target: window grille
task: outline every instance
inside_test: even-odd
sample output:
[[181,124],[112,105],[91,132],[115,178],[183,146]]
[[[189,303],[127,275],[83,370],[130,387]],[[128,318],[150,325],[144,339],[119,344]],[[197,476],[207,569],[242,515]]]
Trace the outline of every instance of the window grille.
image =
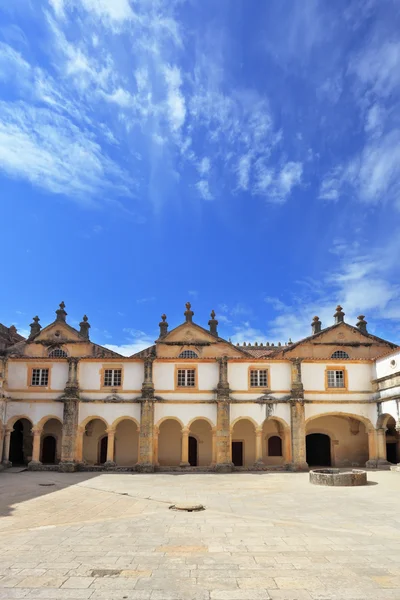
[[196,379],[196,370],[194,369],[178,369],[177,382],[177,386],[180,387],[195,387]]
[[65,358],[68,356],[66,352],[60,348],[56,348],[50,351],[48,356],[52,358]]
[[185,350],[180,354],[178,358],[198,358],[198,356],[194,351],[190,350]]
[[348,359],[350,358],[347,352],[340,350],[338,350],[333,353],[331,357],[333,359]]
[[48,386],[49,378],[49,369],[47,368],[42,369],[40,368],[36,368],[32,370],[32,374],[31,385],[34,386]]
[[121,386],[122,378],[122,370],[120,369],[105,369],[104,374],[104,386],[109,387],[117,387]]
[[326,373],[328,373],[328,388],[344,388],[345,386],[344,375],[344,371],[342,370],[330,370]]
[[268,385],[268,376],[267,371],[268,370],[265,369],[261,370],[251,370],[250,373],[250,387],[267,387]]

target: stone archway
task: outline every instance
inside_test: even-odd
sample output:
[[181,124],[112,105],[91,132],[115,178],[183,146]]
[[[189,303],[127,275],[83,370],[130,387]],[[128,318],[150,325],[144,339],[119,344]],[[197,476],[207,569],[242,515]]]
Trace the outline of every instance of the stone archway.
[[41,435],[41,442],[40,461],[44,464],[53,464],[58,463],[61,457],[62,424],[58,418],[50,417],[44,422]]
[[182,424],[176,420],[171,418],[168,418],[159,425],[158,434],[158,461],[159,466],[178,466],[181,464],[182,444]]
[[232,430],[232,461],[235,466],[252,466],[256,461],[256,439],[255,426],[253,422],[246,418],[240,418],[234,422]]
[[331,413],[318,415],[309,419],[306,423],[306,443],[309,435],[314,434],[321,434],[320,441],[321,449],[315,448],[319,438],[309,438],[308,445],[314,444],[314,449],[308,450],[312,452],[313,460],[329,459],[327,448],[327,438],[330,438],[330,458],[331,466],[336,467],[363,466],[369,459],[369,431],[373,430],[372,425],[367,427],[367,420],[356,415],[343,413]]
[[189,464],[192,466],[210,466],[213,462],[213,443],[212,439],[213,435],[212,431],[212,427],[208,420],[199,417],[191,422],[189,425]]
[[117,424],[115,430],[115,449],[114,460],[117,465],[122,466],[132,466],[136,464],[138,460],[138,455],[139,433],[137,424],[134,420],[126,418],[127,419],[121,419]]
[[[103,457],[104,451],[104,447],[107,442],[106,423],[101,419],[95,417],[86,423],[85,429],[83,433],[82,456],[84,462],[89,465],[103,464],[100,462]],[[103,453],[101,447],[101,440],[105,438],[106,442],[103,442]]]
[[263,422],[261,433],[262,453],[262,463],[269,466],[279,466],[290,462],[291,447],[290,432],[289,426],[282,420],[274,417],[270,417]]
[[11,432],[10,439],[9,460],[14,465],[26,465],[32,460],[33,446],[32,422],[24,417],[15,421]]

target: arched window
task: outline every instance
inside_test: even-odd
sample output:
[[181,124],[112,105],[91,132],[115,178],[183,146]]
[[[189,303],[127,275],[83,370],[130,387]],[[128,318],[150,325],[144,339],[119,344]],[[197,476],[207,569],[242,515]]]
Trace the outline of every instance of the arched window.
[[194,351],[190,350],[185,350],[180,354],[178,358],[198,358],[198,356]]
[[48,356],[52,358],[65,358],[68,356],[67,352],[66,352],[60,348],[55,348],[49,352]]
[[278,436],[271,436],[268,440],[268,455],[271,456],[282,456],[282,441],[280,437]]
[[340,350],[338,350],[333,353],[331,357],[333,359],[348,359],[350,358],[347,352]]

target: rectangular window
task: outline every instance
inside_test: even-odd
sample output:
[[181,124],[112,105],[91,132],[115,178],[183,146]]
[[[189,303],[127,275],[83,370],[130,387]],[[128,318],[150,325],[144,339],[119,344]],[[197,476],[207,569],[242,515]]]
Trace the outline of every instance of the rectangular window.
[[250,370],[250,387],[267,387],[268,385],[268,374],[266,369],[260,370],[259,369],[255,370],[251,369],[253,370]]
[[344,370],[329,370],[327,371],[328,375],[327,384],[328,384],[328,388],[345,388]]
[[47,368],[34,368],[32,370],[31,385],[34,386],[48,386],[49,380],[49,369]]
[[178,369],[177,382],[177,387],[195,387],[196,383],[196,369]]
[[122,369],[105,369],[104,372],[104,386],[107,387],[117,387],[121,386],[122,378]]

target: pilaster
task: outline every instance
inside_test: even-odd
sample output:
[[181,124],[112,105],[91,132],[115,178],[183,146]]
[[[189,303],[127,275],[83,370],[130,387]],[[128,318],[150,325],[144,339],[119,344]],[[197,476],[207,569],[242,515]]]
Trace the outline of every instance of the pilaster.
[[301,361],[298,357],[292,360],[292,384],[290,405],[291,423],[291,468],[294,470],[304,470],[308,469],[308,465],[306,461],[306,435],[305,418],[304,393],[301,375]]
[[106,430],[107,436],[107,454],[106,461],[104,464],[105,467],[112,467],[116,466],[114,452],[115,454],[115,433],[116,433],[115,429],[110,428]]
[[144,361],[144,379],[142,387],[142,397],[139,399],[141,408],[141,412],[139,436],[139,451],[138,462],[136,467],[139,472],[154,472],[154,450],[153,446],[154,440],[154,403],[153,364],[155,356],[147,356]]
[[219,364],[219,382],[217,388],[217,423],[215,447],[216,455],[216,462],[215,469],[219,472],[229,472],[233,470],[233,465],[231,457],[231,443],[230,420],[230,392],[227,373],[227,357],[218,358]]
[[66,472],[76,471],[79,460],[76,458],[76,446],[78,422],[79,410],[79,396],[78,369],[79,359],[72,357],[68,359],[69,365],[69,370],[68,379],[62,399],[63,405],[63,428],[61,450],[61,460],[59,464],[59,470]]

